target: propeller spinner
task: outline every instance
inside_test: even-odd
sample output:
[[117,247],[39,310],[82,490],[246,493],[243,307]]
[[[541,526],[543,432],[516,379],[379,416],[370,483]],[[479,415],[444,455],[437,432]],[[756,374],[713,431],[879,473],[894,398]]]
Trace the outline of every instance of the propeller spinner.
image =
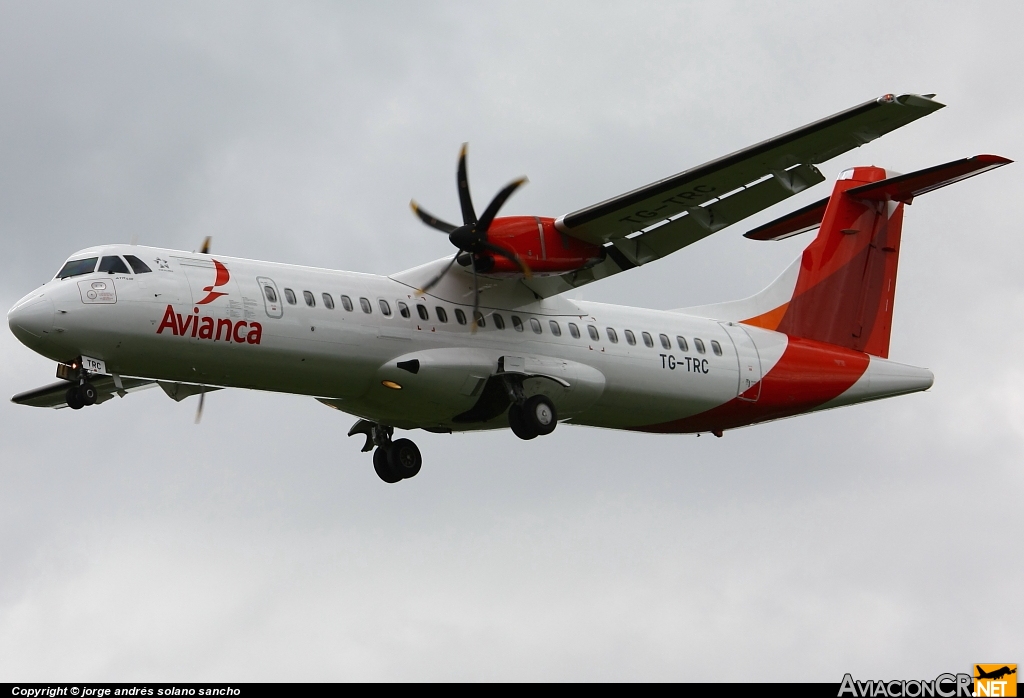
[[467,144],[463,144],[458,161],[457,178],[459,198],[464,225],[456,226],[434,216],[418,206],[414,200],[410,202],[412,210],[425,224],[448,235],[450,242],[459,250],[442,272],[422,287],[417,293],[424,293],[441,281],[461,255],[467,255],[473,273],[474,285],[474,297],[472,330],[476,330],[479,304],[478,264],[480,256],[490,254],[504,257],[516,264],[528,279],[532,273],[529,267],[516,252],[491,242],[487,233],[499,210],[513,193],[528,180],[524,177],[510,182],[490,202],[482,215],[478,220],[472,201],[468,181],[466,164]]

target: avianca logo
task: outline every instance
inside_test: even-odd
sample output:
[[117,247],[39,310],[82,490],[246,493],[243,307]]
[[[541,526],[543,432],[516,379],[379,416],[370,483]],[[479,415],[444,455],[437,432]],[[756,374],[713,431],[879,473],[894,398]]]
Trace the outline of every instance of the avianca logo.
[[174,336],[187,336],[206,340],[253,344],[257,345],[261,343],[262,327],[259,322],[233,321],[227,318],[200,317],[198,307],[193,308],[193,314],[177,314],[169,303],[156,333],[161,335],[165,329],[169,329]]
[[211,302],[220,296],[229,295],[225,292],[218,292],[213,289],[226,285],[230,278],[230,274],[227,268],[217,260],[213,260],[216,270],[216,277],[213,285],[202,288],[209,294],[204,298],[196,303],[199,305],[203,305]]

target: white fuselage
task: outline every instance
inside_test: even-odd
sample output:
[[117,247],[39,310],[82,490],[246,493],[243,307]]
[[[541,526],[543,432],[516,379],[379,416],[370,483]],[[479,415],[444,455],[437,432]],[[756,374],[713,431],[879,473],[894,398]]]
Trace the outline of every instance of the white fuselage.
[[[76,256],[131,253],[142,257],[153,271],[145,274],[93,273],[48,282],[14,306],[9,316],[11,327],[25,344],[55,361],[68,362],[79,355],[102,359],[110,373],[161,381],[306,394],[356,416],[395,427],[458,430],[506,427],[503,414],[480,420],[458,419],[480,403],[490,377],[503,370],[523,373],[527,393],[546,393],[558,406],[559,418],[578,424],[633,429],[684,419],[728,403],[770,371],[790,341],[785,334],[671,312],[552,298],[515,305],[480,302],[485,325],[472,331],[472,298],[449,284],[420,297],[413,285],[388,277],[135,246],[110,246],[83,251]],[[885,395],[928,388],[932,374],[919,370],[897,385],[890,380]],[[848,397],[829,406],[885,396],[860,380]],[[215,287],[215,259],[230,272],[228,281]],[[415,359],[416,372],[398,365]],[[871,358],[873,369],[892,362]]]

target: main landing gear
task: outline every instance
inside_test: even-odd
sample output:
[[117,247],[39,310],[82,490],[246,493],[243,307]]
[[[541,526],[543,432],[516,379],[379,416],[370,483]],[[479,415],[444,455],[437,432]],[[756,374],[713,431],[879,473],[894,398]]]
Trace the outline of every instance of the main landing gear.
[[349,431],[349,437],[360,432],[367,437],[362,451],[366,452],[374,449],[373,460],[374,469],[380,479],[387,483],[392,484],[415,476],[421,470],[422,458],[418,447],[409,439],[392,440],[393,428],[360,419]]
[[551,401],[543,395],[535,395],[527,399],[513,402],[508,411],[508,423],[514,434],[525,441],[552,433],[557,425],[557,412]]

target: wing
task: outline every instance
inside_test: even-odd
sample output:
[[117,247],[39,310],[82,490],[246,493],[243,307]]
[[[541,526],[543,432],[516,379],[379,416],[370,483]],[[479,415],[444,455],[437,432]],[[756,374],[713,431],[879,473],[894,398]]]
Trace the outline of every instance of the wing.
[[[18,394],[12,397],[11,401],[17,404],[39,407],[58,408],[67,407],[66,391],[74,384],[68,381],[62,380],[56,383]],[[107,401],[119,393],[112,376],[95,376],[90,378],[90,382],[97,390],[97,404]],[[128,378],[121,378],[122,386],[125,393],[131,392],[155,385],[154,381],[142,379]]]
[[592,268],[559,276],[522,281],[538,296],[547,297],[658,259],[744,219],[824,180],[815,166],[944,107],[927,95],[887,95],[667,178],[559,218],[555,224],[564,234],[606,247],[607,259]]

